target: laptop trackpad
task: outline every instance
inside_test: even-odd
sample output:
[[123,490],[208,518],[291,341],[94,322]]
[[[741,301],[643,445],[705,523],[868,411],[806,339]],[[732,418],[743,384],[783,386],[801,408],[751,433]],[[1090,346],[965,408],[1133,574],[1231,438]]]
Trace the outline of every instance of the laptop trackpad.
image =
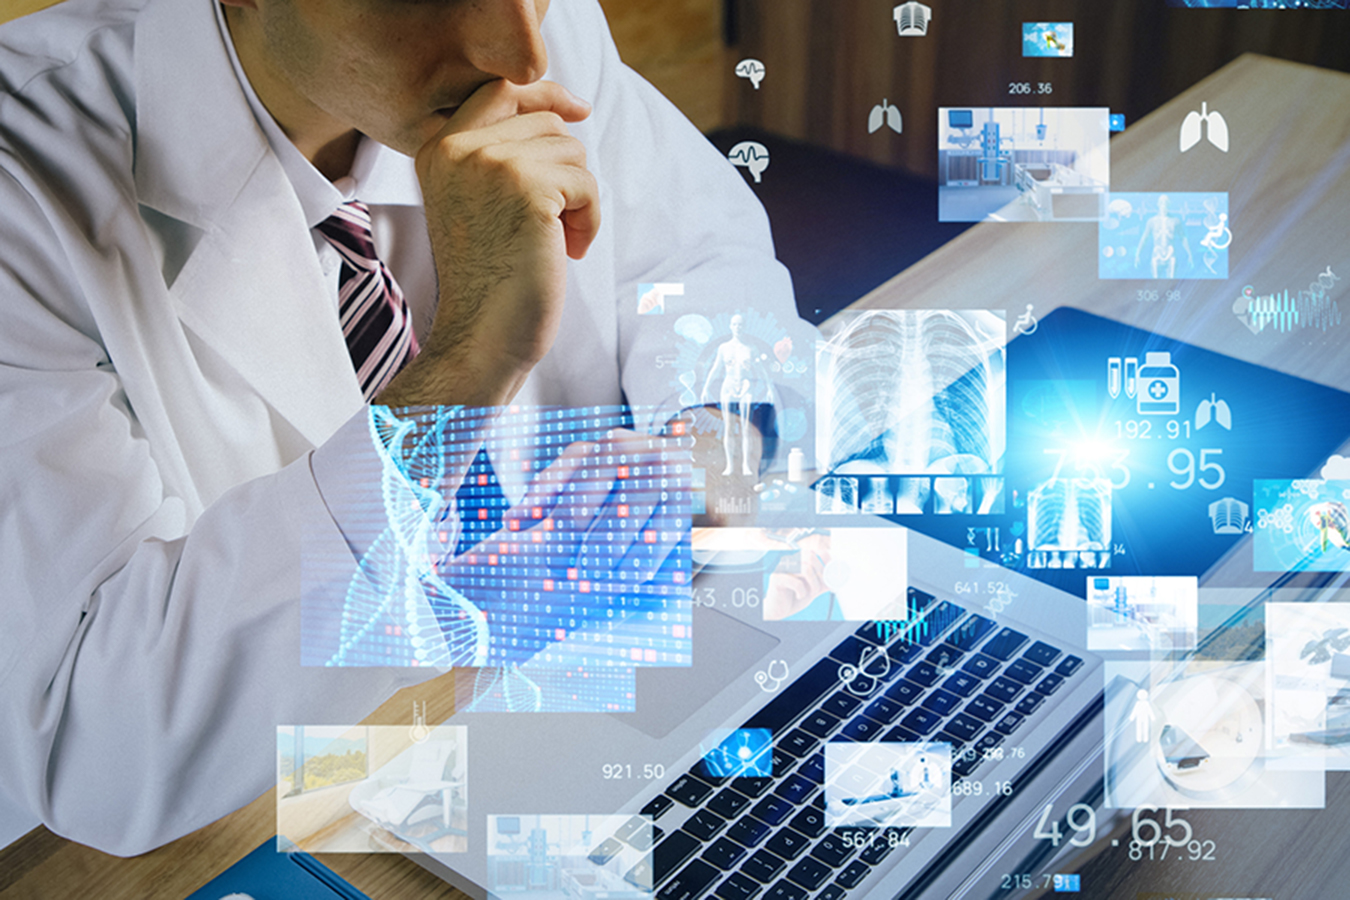
[[780,643],[779,639],[723,613],[704,607],[696,607],[695,612],[693,655],[694,663],[691,667],[641,667],[636,670],[637,708],[635,712],[613,715],[617,720],[655,738],[663,738],[698,710],[733,680],[744,673],[757,661]]

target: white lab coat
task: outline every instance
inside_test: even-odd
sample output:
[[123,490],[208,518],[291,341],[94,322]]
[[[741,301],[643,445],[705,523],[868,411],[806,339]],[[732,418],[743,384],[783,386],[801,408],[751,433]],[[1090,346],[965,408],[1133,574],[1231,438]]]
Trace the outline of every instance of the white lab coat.
[[[353,723],[416,673],[302,668],[297,663],[300,536],[345,547],[308,456],[364,408],[327,286],[297,201],[232,74],[207,0],[70,0],[0,29],[0,573],[0,784],[13,802],[39,815],[52,830],[113,853],[138,853],[209,822],[258,796],[274,777],[276,724]],[[595,0],[555,0],[545,23],[552,77],[595,104],[591,119],[573,128],[601,185],[603,230],[584,261],[570,265],[567,304],[558,341],[519,397],[524,402],[580,404],[663,401],[676,392],[652,361],[670,339],[671,317],[636,317],[637,283],[683,281],[695,302],[754,306],[787,321],[794,315],[787,273],[773,259],[766,219],[740,177],[672,107],[619,61]]]

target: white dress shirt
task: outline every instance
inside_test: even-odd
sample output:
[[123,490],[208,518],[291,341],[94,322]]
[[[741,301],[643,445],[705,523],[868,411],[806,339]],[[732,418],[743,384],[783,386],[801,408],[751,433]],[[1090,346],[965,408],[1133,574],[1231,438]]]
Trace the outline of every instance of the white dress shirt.
[[[59,833],[113,853],[138,853],[186,833],[256,798],[275,778],[275,729],[278,724],[354,723],[418,672],[305,668],[298,665],[301,536],[334,553],[349,552],[337,484],[325,483],[326,462],[369,450],[343,438],[367,415],[336,316],[335,273],[324,273],[311,230],[313,212],[250,106],[207,0],[69,0],[0,28],[0,380],[0,569],[6,573],[0,623],[0,791]],[[683,281],[687,309],[759,308],[785,322],[795,316],[787,272],[774,261],[766,218],[740,177],[667,101],[620,62],[595,0],[555,0],[544,25],[551,77],[594,105],[590,119],[573,126],[600,186],[603,229],[584,260],[568,264],[568,300],[554,349],[537,367],[516,401],[566,405],[641,403],[676,409],[679,386],[654,360],[670,346],[672,317],[636,315],[637,284]],[[376,241],[426,326],[434,302],[418,203],[386,202],[376,220]],[[411,161],[377,148],[369,172],[356,171],[357,190],[395,199],[398,165],[410,177]]]

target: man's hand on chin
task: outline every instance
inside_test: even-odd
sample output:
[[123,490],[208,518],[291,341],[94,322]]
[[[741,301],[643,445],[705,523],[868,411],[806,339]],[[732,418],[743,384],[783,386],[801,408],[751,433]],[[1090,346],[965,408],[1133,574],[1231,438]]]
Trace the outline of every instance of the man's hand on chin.
[[390,406],[437,405],[497,406],[508,403],[555,341],[565,298],[567,258],[582,259],[600,227],[597,181],[586,167],[585,147],[568,133],[566,124],[587,118],[591,107],[558,84],[545,81],[523,86],[499,80],[479,87],[447,120],[444,127],[415,155],[439,286],[438,307],[431,331],[416,359],[396,377],[376,401]]

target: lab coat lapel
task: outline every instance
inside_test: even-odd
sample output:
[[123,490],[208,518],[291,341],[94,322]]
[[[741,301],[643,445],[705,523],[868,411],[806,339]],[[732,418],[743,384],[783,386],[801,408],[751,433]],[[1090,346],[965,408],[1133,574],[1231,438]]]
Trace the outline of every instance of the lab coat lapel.
[[[336,302],[323,275],[302,210],[280,164],[268,146],[237,83],[208,0],[151,0],[138,20],[136,64],[137,116],[136,181],[139,201],[200,234],[178,273],[165,273],[180,321],[242,375],[264,400],[316,445],[324,441],[361,406],[361,395],[337,318]],[[184,80],[182,72],[197,72],[200,76]],[[208,96],[205,86],[221,86]]]

